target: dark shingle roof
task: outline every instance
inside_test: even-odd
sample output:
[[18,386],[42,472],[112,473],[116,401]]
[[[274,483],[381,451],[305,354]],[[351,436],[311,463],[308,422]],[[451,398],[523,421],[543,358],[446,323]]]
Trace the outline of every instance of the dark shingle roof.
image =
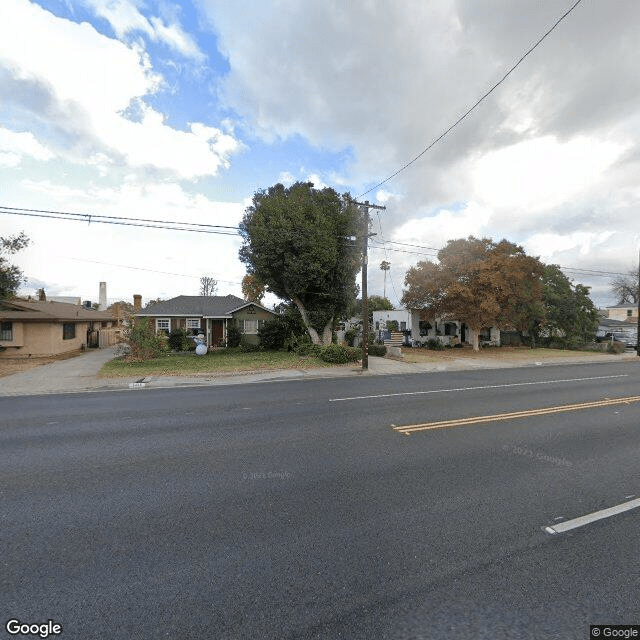
[[232,295],[222,296],[191,296],[181,295],[169,300],[150,305],[140,311],[135,315],[142,316],[189,316],[214,317],[231,317],[230,312],[247,304],[245,300]]

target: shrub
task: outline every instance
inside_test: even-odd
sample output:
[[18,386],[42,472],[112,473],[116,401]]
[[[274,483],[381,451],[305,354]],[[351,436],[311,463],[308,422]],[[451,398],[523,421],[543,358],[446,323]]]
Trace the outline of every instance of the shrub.
[[284,318],[277,317],[269,320],[266,320],[258,330],[258,335],[261,345],[267,350],[279,350],[284,348],[286,340],[291,336],[291,331],[289,325]]
[[362,359],[362,350],[358,348],[348,347],[337,344],[329,344],[318,348],[318,357],[327,363],[342,364]]
[[398,321],[394,320],[386,322],[386,327],[388,331],[397,332],[399,329]]
[[125,333],[125,337],[130,349],[130,359],[138,361],[153,359],[167,353],[168,349],[168,342],[167,337],[164,333],[157,335],[151,323],[148,318],[143,318],[131,323]]
[[375,344],[371,344],[368,348],[369,355],[383,357],[387,354],[387,347],[383,345]]
[[435,338],[429,338],[427,341],[426,345],[427,349],[434,350],[443,350],[444,346],[441,341]]
[[626,348],[625,344],[621,342],[611,341],[607,347],[607,352],[614,353],[618,354],[624,352]]
[[347,343],[350,347],[354,346],[355,342],[360,336],[362,332],[362,328],[360,326],[356,326],[351,328],[345,332],[345,339]]
[[239,346],[242,340],[243,334],[242,330],[235,324],[230,324],[227,329],[227,347],[235,348]]
[[174,351],[191,351],[195,350],[195,342],[187,334],[186,330],[179,328],[171,331],[168,340],[168,347]]
[[263,345],[253,343],[248,341],[243,334],[241,337],[240,343],[238,348],[241,353],[248,353],[252,352],[263,351],[264,349]]

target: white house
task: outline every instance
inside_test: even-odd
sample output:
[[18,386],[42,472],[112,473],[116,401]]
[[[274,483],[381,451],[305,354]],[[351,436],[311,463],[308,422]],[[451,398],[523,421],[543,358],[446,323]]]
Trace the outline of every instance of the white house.
[[[430,321],[420,319],[420,310],[399,309],[390,311],[373,311],[373,329],[377,331],[388,331],[388,323],[394,321],[398,322],[398,331],[409,331],[412,344],[417,345],[425,343],[430,339],[434,338],[445,344],[454,344],[458,342],[472,344],[472,331],[462,322],[437,319]],[[500,346],[500,331],[497,327],[483,328],[479,335],[479,343]]]

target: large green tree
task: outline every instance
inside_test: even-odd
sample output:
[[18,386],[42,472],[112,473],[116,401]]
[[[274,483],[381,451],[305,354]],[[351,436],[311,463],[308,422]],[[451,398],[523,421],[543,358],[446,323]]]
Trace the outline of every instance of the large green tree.
[[575,284],[563,273],[558,265],[546,265],[543,280],[543,301],[545,309],[546,323],[546,329],[549,336],[563,339],[569,344],[584,343],[594,339],[599,321],[597,309],[589,296],[589,287],[579,284]]
[[345,312],[356,297],[356,275],[360,268],[360,248],[350,238],[359,234],[360,212],[347,195],[339,195],[332,188],[315,189],[312,183],[298,182],[287,188],[281,184],[256,192],[239,228],[244,241],[239,254],[250,275],[254,275],[275,295],[296,305],[314,344],[330,344],[334,320]]
[[0,300],[13,297],[24,280],[22,272],[18,267],[9,263],[6,256],[13,254],[25,248],[28,244],[30,239],[22,232],[14,236],[6,237],[0,237]]
[[527,256],[522,248],[505,240],[496,243],[487,238],[479,239],[471,236],[466,239],[451,240],[438,253],[438,262],[422,261],[407,271],[402,302],[408,308],[421,309],[425,319],[455,320],[466,324],[469,329],[474,349],[479,349],[478,335],[482,328],[493,326],[532,331],[544,322],[541,278],[545,266],[536,258]]

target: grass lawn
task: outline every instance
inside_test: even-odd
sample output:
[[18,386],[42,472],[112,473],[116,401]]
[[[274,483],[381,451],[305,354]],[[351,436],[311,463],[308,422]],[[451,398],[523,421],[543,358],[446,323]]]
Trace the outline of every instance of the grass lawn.
[[123,377],[157,375],[168,376],[203,375],[219,373],[226,373],[281,369],[303,369],[327,367],[332,365],[312,356],[301,356],[288,352],[273,351],[242,353],[220,349],[208,353],[204,356],[171,354],[152,360],[140,362],[128,362],[122,358],[117,358],[106,363],[99,373],[99,377]]
[[484,348],[476,352],[466,347],[459,349],[446,349],[439,351],[422,348],[403,348],[404,361],[416,363],[446,361],[466,359],[497,360],[514,362],[537,361],[543,361],[552,358],[576,358],[592,356],[605,355],[605,352],[584,351],[543,348],[532,349],[528,347],[494,347]]

